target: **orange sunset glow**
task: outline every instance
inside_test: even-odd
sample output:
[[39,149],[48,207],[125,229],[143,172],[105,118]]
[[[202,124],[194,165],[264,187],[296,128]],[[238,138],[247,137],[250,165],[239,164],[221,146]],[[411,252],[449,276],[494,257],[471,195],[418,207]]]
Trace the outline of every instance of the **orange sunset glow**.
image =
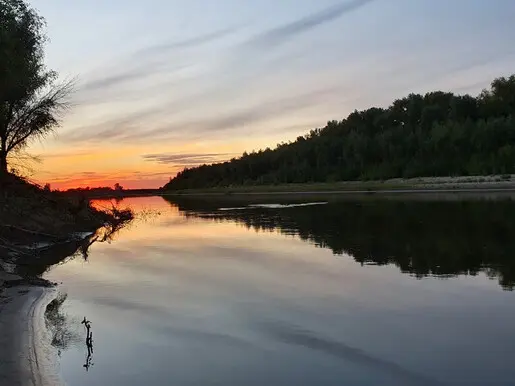
[[[325,0],[238,2],[227,0],[219,2],[187,2],[152,0],[149,4],[132,1],[123,2],[123,16],[116,2],[103,3],[101,15],[87,2],[35,0],[30,3],[46,18],[49,41],[45,48],[45,60],[49,68],[56,70],[62,80],[73,79],[75,85],[68,110],[54,136],[33,144],[28,150],[41,159],[29,177],[41,184],[48,183],[54,188],[109,186],[118,183],[127,188],[159,188],[183,168],[227,160],[244,153],[293,140],[332,119],[340,120],[356,109],[385,106],[398,97],[437,89],[476,95],[497,76],[513,71],[511,28],[513,18],[494,7],[471,6],[464,18],[463,7],[445,2],[420,1],[391,5],[387,2],[368,0],[343,1]],[[94,17],[98,21],[92,30],[90,22]]]

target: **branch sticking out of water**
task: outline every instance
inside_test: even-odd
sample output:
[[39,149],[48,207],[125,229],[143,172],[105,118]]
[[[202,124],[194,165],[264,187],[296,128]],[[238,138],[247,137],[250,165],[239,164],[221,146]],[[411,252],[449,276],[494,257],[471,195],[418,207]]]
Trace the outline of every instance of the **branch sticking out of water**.
[[87,370],[85,371],[89,371],[89,368],[93,365],[92,361],[93,347],[93,335],[91,329],[91,321],[88,321],[85,316],[83,320],[83,321],[80,323],[85,325],[86,331],[86,340],[87,354],[85,364],[82,366]]

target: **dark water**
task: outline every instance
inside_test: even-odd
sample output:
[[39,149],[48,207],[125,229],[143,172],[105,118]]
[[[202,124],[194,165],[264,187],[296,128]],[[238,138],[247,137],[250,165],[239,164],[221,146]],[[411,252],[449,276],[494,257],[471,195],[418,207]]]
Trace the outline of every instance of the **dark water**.
[[[61,289],[69,295],[62,308],[67,325],[60,345],[61,367],[64,379],[70,386],[115,385],[515,385],[515,229],[515,202],[504,200],[442,201],[361,200],[333,202],[323,205],[281,207],[273,205],[247,207],[250,203],[228,197],[222,201],[201,201],[185,197],[168,201],[161,198],[128,199],[122,202],[133,207],[158,210],[162,215],[137,222],[120,232],[112,242],[92,245],[87,262],[79,257],[52,269],[46,278],[63,283]],[[85,316],[92,321],[94,351],[88,359],[81,320]],[[292,199],[282,199],[271,202],[292,204]]]

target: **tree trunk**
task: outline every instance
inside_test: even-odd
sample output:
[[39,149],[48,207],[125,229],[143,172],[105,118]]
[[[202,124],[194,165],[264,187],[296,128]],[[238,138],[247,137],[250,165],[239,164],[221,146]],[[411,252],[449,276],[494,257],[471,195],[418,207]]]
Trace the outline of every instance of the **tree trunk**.
[[5,151],[1,150],[0,151],[0,175],[4,175],[7,174],[8,170],[7,159],[7,154]]
[[[4,190],[7,186],[8,177],[6,153],[4,151],[0,150],[0,195],[4,194]],[[0,199],[1,202],[3,200],[1,199]]]

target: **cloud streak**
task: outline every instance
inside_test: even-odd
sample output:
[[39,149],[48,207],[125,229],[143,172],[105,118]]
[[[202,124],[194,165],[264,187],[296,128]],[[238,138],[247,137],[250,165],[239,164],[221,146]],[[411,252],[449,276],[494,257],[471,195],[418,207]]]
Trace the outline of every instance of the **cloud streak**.
[[[140,107],[136,110],[86,128],[76,129],[74,133],[67,133],[60,138],[65,142],[76,142],[81,141],[96,142],[108,139],[117,139],[127,142],[143,139],[158,138],[175,138],[175,134],[195,136],[204,133],[224,132],[284,115],[290,111],[301,110],[317,103],[316,96],[307,101],[305,96],[265,103],[261,106],[252,106],[213,116],[203,116],[180,121],[171,117],[169,112],[185,110],[205,99],[218,98],[224,86],[220,85],[214,79],[215,87],[205,89],[190,96],[183,96],[178,100],[158,103],[151,107]],[[157,74],[161,77],[180,70],[185,64],[175,63],[175,68],[168,59],[170,52],[200,46],[223,39],[236,31],[235,27],[215,30],[209,33],[178,41],[173,41],[151,45],[136,51],[132,54],[133,58],[144,58],[127,67],[119,66],[120,72],[108,72],[106,76],[94,78],[85,84],[80,90],[86,98],[86,103],[106,101],[118,95],[125,101],[132,93],[124,90],[126,85],[137,84]],[[250,71],[249,77],[255,74],[256,61],[248,56],[255,57],[256,52],[243,52],[241,48],[265,48],[282,43],[319,26],[337,19],[375,0],[351,0],[342,2],[294,21],[266,31],[248,41],[242,46],[234,47],[238,55],[234,63],[229,61],[222,70],[228,77],[225,83],[234,84],[244,74]],[[147,82],[145,87],[152,86],[152,90],[164,90],[164,84]],[[161,116],[159,127],[153,127],[152,121]],[[284,62],[290,59],[284,57],[278,60]],[[285,64],[275,63],[273,67]]]
[[153,45],[136,51],[132,56],[136,58],[140,58],[143,55],[165,54],[172,50],[193,48],[199,46],[219,40],[229,35],[234,33],[237,29],[233,27],[231,28],[226,28],[202,35],[197,36],[179,41],[175,41]]
[[80,87],[79,91],[85,93],[94,95],[98,95],[97,93],[139,81],[158,74],[167,73],[168,75],[189,67],[189,65],[179,65],[171,67],[159,61],[149,61],[140,63],[137,67],[132,69],[114,73],[105,77],[95,78],[86,82]]
[[[141,80],[158,73],[171,72],[176,72],[189,66],[187,65],[179,65],[170,67],[167,58],[169,54],[177,50],[183,50],[197,47],[220,40],[229,35],[237,31],[235,27],[216,30],[212,32],[182,40],[156,44],[139,49],[130,54],[117,66],[115,71],[108,75],[103,77],[94,77],[83,85],[80,89],[81,92],[90,93],[94,93]],[[129,63],[129,68],[128,70],[125,63]],[[126,68],[120,72],[120,68]]]
[[101,78],[98,78],[85,83],[80,89],[80,91],[88,92],[92,92],[99,91],[121,84],[129,82],[147,75],[149,72],[149,68],[139,68],[132,70],[115,74]]
[[232,130],[238,129],[242,129],[246,126],[266,121],[271,119],[289,114],[295,111],[299,111],[319,105],[328,97],[332,95],[337,94],[340,89],[335,87],[311,92],[303,94],[279,99],[255,105],[243,110],[231,112],[225,115],[213,117],[213,116],[200,120],[193,120],[170,125],[165,127],[159,128],[149,131],[134,134],[125,138],[134,141],[140,134],[145,136],[160,136],[174,134],[195,133],[201,135],[205,135],[219,133],[225,133]]
[[[290,96],[261,103],[242,109],[231,111],[224,115],[206,116],[200,119],[192,118],[188,120],[176,121],[148,130],[142,129],[149,125],[134,124],[126,117],[110,121],[90,127],[86,127],[60,137],[65,142],[103,142],[107,140],[116,140],[128,143],[136,143],[145,140],[151,140],[175,138],[194,138],[242,129],[246,126],[262,122],[321,105],[328,98],[342,94],[344,90],[340,87],[330,87],[324,89],[311,91],[305,94]],[[139,112],[138,117],[146,116],[147,112]],[[156,108],[166,111],[166,106]],[[148,112],[149,117],[153,112]]]
[[[172,124],[161,128],[157,128],[149,131],[133,133],[123,138],[125,140],[133,141],[139,138],[154,137],[152,138],[187,134],[190,136],[198,135],[202,136],[225,133],[235,130],[243,129],[247,126],[262,122],[317,106],[323,103],[325,99],[342,91],[339,87],[326,88],[328,89],[317,90],[300,95],[291,96],[262,103],[250,107],[239,111],[232,111],[226,115],[209,117],[199,120],[194,120]],[[248,128],[245,132],[249,133]]]
[[274,45],[279,45],[299,34],[306,32],[319,26],[337,19],[344,15],[360,8],[375,0],[351,0],[335,5],[313,14],[302,18],[295,21],[270,30],[250,40],[248,44],[253,47],[260,48],[265,48]]
[[170,164],[193,165],[207,164],[217,162],[227,158],[235,154],[229,153],[197,153],[175,154],[161,153],[159,154],[151,154],[143,155],[142,158],[148,161],[156,162],[160,164]]

